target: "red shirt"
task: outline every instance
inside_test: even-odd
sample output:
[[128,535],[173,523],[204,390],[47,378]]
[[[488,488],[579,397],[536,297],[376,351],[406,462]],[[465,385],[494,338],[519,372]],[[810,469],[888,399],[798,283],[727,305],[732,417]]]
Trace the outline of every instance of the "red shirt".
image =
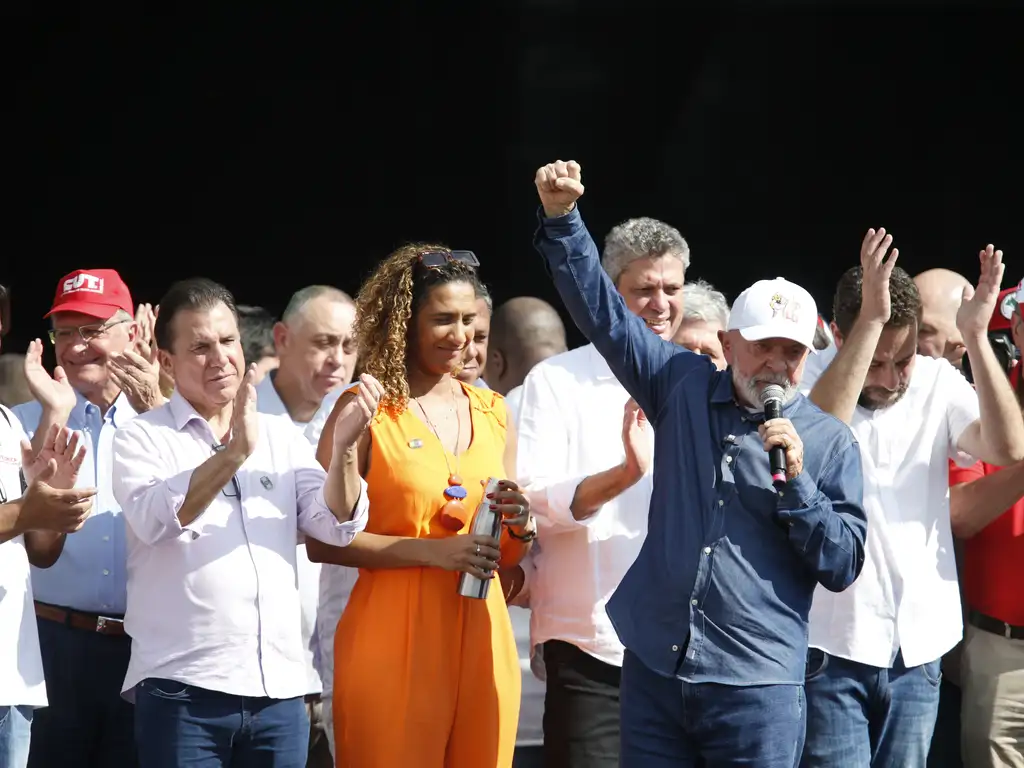
[[[977,611],[1015,626],[1024,626],[1024,590],[1021,585],[1024,580],[1024,499],[1020,499],[998,518],[965,542],[961,582],[967,604]],[[998,472],[1001,468],[982,462],[967,468],[959,467],[950,462],[950,486],[967,482]],[[1019,374],[1019,366],[1011,372],[1011,383],[1015,384]]]

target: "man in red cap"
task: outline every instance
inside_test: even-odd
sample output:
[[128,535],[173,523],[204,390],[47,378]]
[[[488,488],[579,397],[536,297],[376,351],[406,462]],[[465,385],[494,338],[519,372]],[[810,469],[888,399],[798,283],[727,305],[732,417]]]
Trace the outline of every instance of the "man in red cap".
[[[967,468],[953,467],[950,473],[950,508],[953,533],[965,542],[961,582],[968,612],[962,663],[961,748],[965,765],[976,768],[1019,764],[1024,750],[1024,727],[1018,715],[1019,703],[1024,697],[1024,593],[1020,588],[1024,566],[1024,461],[1004,468],[981,462]],[[1011,385],[1021,400],[1020,369],[1012,355],[1024,342],[1024,321],[1021,314],[1024,292],[1024,284],[1001,293],[988,330],[998,355],[1006,358]]]
[[78,477],[78,486],[97,488],[93,513],[81,529],[64,541],[62,557],[48,570],[33,568],[32,581],[49,705],[37,713],[32,725],[31,768],[58,766],[134,766],[133,708],[119,696],[130,656],[130,638],[124,633],[122,619],[126,606],[125,525],[111,488],[113,432],[127,423],[138,411],[162,402],[154,368],[133,350],[138,332],[130,292],[116,270],[83,268],[61,278],[48,316],[57,363],[52,378],[42,366],[42,341],[31,342],[24,369],[34,400],[13,409],[36,450],[53,423],[80,432],[87,452]]

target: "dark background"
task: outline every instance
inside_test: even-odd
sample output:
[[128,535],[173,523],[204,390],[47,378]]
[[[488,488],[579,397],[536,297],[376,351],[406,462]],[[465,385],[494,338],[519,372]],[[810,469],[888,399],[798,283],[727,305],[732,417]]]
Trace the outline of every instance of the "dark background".
[[20,351],[38,334],[59,277],[77,267],[116,267],[138,301],[156,302],[171,280],[201,274],[227,283],[240,301],[280,312],[292,291],[310,283],[333,283],[352,293],[377,261],[405,240],[436,240],[477,251],[497,301],[528,293],[559,303],[531,245],[536,201],[531,179],[537,166],[557,158],[581,161],[587,190],[581,209],[596,240],[625,217],[651,215],[679,227],[692,247],[690,278],[707,278],[732,298],[754,279],[782,275],[808,286],[827,314],[835,279],[856,261],[863,232],[871,226],[891,229],[909,272],[945,265],[976,279],[978,250],[990,241],[1007,251],[1006,287],[1024,277],[1024,233],[1020,219],[1022,26],[1018,12],[920,4],[818,10],[784,3],[703,10],[644,2],[413,3],[376,1],[366,7],[314,13],[292,5],[274,14],[239,9],[194,18],[22,14],[4,23],[7,212],[0,280],[12,288],[15,320],[5,350]]

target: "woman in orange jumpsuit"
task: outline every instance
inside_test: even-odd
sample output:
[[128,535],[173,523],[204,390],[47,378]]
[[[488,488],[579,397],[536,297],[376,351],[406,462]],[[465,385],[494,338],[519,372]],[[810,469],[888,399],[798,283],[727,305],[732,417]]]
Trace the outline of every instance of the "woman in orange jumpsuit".
[[[456,591],[461,571],[491,579],[498,565],[512,567],[522,558],[535,534],[528,501],[509,480],[490,501],[505,518],[501,540],[467,534],[469,519],[482,499],[486,479],[514,477],[515,434],[501,395],[457,381],[456,375],[472,343],[479,285],[474,254],[432,246],[406,246],[386,258],[358,295],[356,329],[365,371],[383,388],[379,408],[353,455],[353,487],[356,469],[367,480],[370,505],[369,525],[348,548],[311,547],[310,556],[328,563],[360,566],[360,575],[336,632],[333,707],[337,767],[350,768],[511,768],[520,704],[521,671],[511,625],[500,584],[495,578],[485,600],[462,597]],[[331,448],[334,419],[358,402],[350,391],[340,398],[320,440],[319,459]]]

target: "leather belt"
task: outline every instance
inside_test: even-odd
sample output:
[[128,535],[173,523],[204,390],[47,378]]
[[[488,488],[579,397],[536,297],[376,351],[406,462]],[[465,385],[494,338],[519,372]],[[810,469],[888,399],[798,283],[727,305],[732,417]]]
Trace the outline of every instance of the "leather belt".
[[71,610],[35,601],[35,612],[38,617],[74,628],[106,635],[117,636],[126,636],[123,624],[123,618],[98,615]]
[[1011,625],[1003,621],[986,615],[973,610],[970,610],[968,617],[968,622],[975,627],[993,634],[999,635],[1009,639],[1013,639],[1020,640],[1024,639],[1024,627]]

